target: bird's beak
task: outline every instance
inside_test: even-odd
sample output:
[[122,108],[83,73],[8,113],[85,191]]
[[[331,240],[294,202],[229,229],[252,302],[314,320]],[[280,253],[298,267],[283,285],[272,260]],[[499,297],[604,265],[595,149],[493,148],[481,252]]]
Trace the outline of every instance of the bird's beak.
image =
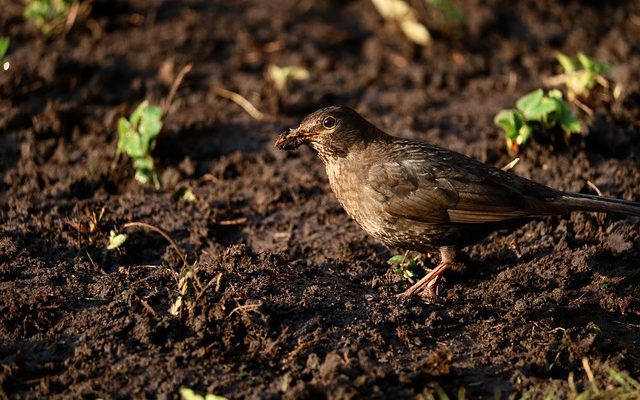
[[295,129],[290,129],[280,134],[275,144],[279,149],[286,150],[291,150],[296,149],[302,145],[309,142],[311,136],[306,132],[302,131],[299,127]]

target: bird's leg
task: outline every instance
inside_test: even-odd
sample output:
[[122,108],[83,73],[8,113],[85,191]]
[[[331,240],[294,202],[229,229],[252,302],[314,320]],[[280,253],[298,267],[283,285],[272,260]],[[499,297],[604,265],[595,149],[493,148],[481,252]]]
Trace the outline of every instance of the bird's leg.
[[419,294],[422,298],[430,300],[436,297],[438,293],[438,287],[437,282],[442,274],[453,262],[455,258],[455,249],[450,247],[443,247],[440,249],[441,259],[439,264],[425,276],[403,293],[398,296],[401,297],[408,297],[417,294]]

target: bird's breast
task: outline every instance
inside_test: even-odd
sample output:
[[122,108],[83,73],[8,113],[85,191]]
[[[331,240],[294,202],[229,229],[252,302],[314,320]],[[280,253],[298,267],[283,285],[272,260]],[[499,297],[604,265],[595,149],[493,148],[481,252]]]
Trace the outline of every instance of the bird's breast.
[[366,232],[379,239],[382,240],[381,234],[385,231],[386,220],[387,214],[379,194],[374,191],[365,184],[368,168],[362,163],[345,159],[326,163],[326,169],[331,187],[337,199],[345,210]]

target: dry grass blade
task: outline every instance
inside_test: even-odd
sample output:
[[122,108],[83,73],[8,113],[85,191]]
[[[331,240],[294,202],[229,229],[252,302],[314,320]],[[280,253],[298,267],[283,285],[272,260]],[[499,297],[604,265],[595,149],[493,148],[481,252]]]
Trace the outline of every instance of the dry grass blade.
[[598,196],[602,196],[603,194],[599,188],[592,182],[588,180],[587,181],[587,185],[591,188],[596,192]]
[[238,306],[232,310],[228,316],[229,317],[231,317],[234,313],[239,312],[243,312],[254,311],[258,309],[262,306],[263,302],[258,300],[256,303],[252,303]]
[[162,107],[163,111],[167,114],[169,113],[170,107],[176,94],[177,90],[182,82],[186,74],[190,72],[192,68],[192,64],[186,64],[181,70],[176,77],[172,85],[169,93],[163,103]]
[[130,222],[122,226],[126,229],[131,228],[139,228],[147,230],[152,231],[159,234],[169,242],[176,252],[186,267],[188,263],[184,253],[178,246],[174,240],[169,236],[169,234],[160,228],[143,222]]
[[245,217],[239,217],[239,218],[227,220],[221,220],[214,222],[218,225],[227,226],[239,225],[243,224],[247,222],[247,218]]
[[219,288],[222,276],[222,273],[219,273],[216,277],[212,278],[204,287],[201,287],[201,289],[198,293],[197,292],[195,297],[194,302],[197,303],[200,297],[206,292],[208,288],[212,286],[213,283],[216,283],[216,292],[219,291]]
[[594,382],[594,375],[589,364],[587,357],[583,357],[582,360],[582,364],[586,374],[589,382],[592,383]]
[[519,163],[520,159],[521,158],[516,158],[501,168],[504,171],[508,171],[512,169]]
[[578,107],[589,116],[592,117],[594,114],[593,110],[585,104],[576,98],[572,100],[576,105]]
[[265,119],[265,115],[254,107],[248,100],[239,94],[222,88],[215,88],[215,94],[219,96],[227,99],[232,101],[237,104],[245,110],[249,115],[255,119],[260,121]]
[[76,2],[72,4],[68,14],[67,17],[65,25],[65,34],[69,32],[73,26],[78,16],[79,9],[80,7],[80,3]]

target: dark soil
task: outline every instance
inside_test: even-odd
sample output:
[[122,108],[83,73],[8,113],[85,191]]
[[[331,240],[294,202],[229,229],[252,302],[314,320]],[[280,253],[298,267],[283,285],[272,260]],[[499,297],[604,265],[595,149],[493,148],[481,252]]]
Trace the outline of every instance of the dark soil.
[[[512,233],[501,232],[467,249],[465,267],[449,273],[437,304],[395,298],[411,284],[394,273],[385,261],[399,249],[387,249],[370,238],[347,217],[331,193],[320,161],[309,148],[289,155],[272,147],[277,132],[298,123],[305,113],[329,104],[349,104],[389,133],[431,141],[501,167],[509,161],[501,134],[492,122],[493,115],[555,73],[554,51],[583,52],[616,65],[611,78],[623,88],[617,101],[600,89],[589,103],[595,115],[588,119],[588,133],[565,144],[541,141],[526,148],[515,171],[556,188],[589,193],[588,179],[607,195],[640,201],[640,4],[635,1],[460,1],[468,22],[456,33],[443,26],[438,15],[414,0],[421,19],[433,27],[434,44],[422,49],[407,42],[395,27],[383,22],[369,1],[94,1],[89,19],[78,20],[68,34],[47,39],[22,19],[22,1],[0,0],[0,34],[11,36],[10,69],[0,74],[0,384],[10,398],[177,397],[180,386],[233,398],[413,398],[441,386],[453,396],[461,386],[471,398],[503,393],[567,393],[571,374],[579,389],[585,386],[584,357],[598,378],[611,368],[640,376],[640,231],[638,218],[583,213],[534,221]],[[136,183],[128,160],[114,162],[117,120],[146,98],[157,103],[165,97],[177,72],[187,63],[194,63],[176,96],[155,153],[165,186],[159,191]],[[264,75],[269,64],[305,66],[313,77],[278,93]],[[180,293],[174,273],[194,272],[203,288],[194,306],[188,294],[177,317],[168,311]],[[268,116],[257,122],[233,102],[215,95],[217,87],[237,91]],[[122,227],[136,220],[164,229],[187,254],[187,268],[164,238],[153,232]],[[130,234],[125,244],[115,251],[105,251],[111,229]],[[181,201],[174,193],[190,186],[197,200]],[[104,214],[92,232],[89,222],[104,209]],[[426,267],[436,261],[424,256]]]

